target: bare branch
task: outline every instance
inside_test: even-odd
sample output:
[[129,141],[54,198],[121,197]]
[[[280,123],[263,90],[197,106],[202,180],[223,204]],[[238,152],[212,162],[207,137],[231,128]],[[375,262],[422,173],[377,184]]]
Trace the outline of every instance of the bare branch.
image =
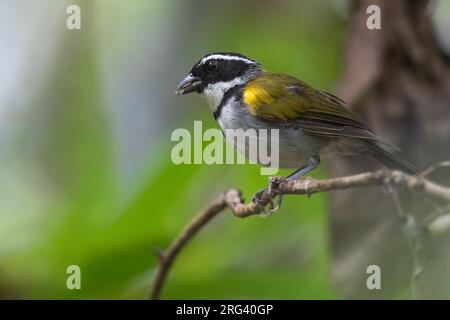
[[425,170],[421,172],[421,176],[423,177],[427,177],[428,176],[432,173],[433,173],[438,169],[443,168],[450,167],[450,161],[444,161],[439,163],[438,163],[431,166]]
[[213,218],[226,208],[226,204],[223,196],[221,196],[211,203],[207,208],[196,215],[191,221],[174,240],[167,251],[163,253],[159,251],[158,256],[160,261],[160,265],[155,278],[150,298],[153,300],[158,299],[168,273],[173,263],[179,252],[183,249],[190,239],[192,239],[200,230],[204,226]]
[[[278,192],[284,195],[307,195],[334,190],[340,190],[371,185],[382,185],[386,184],[400,188],[405,188],[423,193],[445,201],[450,201],[450,188],[439,185],[428,180],[421,176],[411,176],[399,171],[392,171],[381,170],[377,171],[364,173],[343,177],[322,180],[318,180],[310,178],[302,178],[290,181],[280,177],[273,178]],[[197,214],[185,227],[164,253],[157,253],[160,260],[160,265],[156,274],[150,297],[152,299],[158,299],[172,265],[177,256],[186,245],[209,221],[228,207],[237,217],[244,218],[260,213],[262,209],[261,205],[253,203],[245,204],[239,190],[231,189],[222,194],[205,209]],[[266,191],[260,198],[262,205],[266,205],[270,202]]]

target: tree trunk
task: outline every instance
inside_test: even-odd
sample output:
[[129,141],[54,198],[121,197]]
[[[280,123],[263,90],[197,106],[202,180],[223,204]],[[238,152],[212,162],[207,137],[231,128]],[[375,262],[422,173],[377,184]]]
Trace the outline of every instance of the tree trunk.
[[[339,95],[348,101],[351,107],[365,118],[369,126],[386,141],[401,148],[400,156],[421,169],[450,158],[450,83],[449,60],[439,46],[435,37],[427,0],[371,0],[352,2],[350,21],[344,51],[344,72],[338,88]],[[400,192],[397,203],[391,191],[372,187],[332,193],[331,206],[331,239],[333,255],[333,271],[338,289],[345,298],[450,298],[450,277],[446,274],[450,267],[450,235],[431,236],[422,227],[423,218],[435,208],[441,206],[417,195]],[[332,175],[338,176],[375,169],[378,165],[365,159],[349,158],[335,158],[330,164]],[[381,30],[370,30],[366,27],[367,7],[376,3],[381,9]],[[373,264],[381,267],[381,290],[369,290],[366,285],[367,267]],[[438,171],[432,178],[447,185],[450,180],[449,169]]]

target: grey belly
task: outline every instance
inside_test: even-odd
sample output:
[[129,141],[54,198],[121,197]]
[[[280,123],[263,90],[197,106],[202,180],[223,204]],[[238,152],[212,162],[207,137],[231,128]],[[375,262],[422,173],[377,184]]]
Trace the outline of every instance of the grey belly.
[[[306,164],[309,156],[320,151],[327,142],[323,139],[305,134],[301,130],[281,125],[277,126],[271,125],[264,121],[262,121],[247,113],[246,108],[234,105],[235,106],[225,105],[221,113],[221,117],[217,120],[225,136],[226,129],[241,129],[245,130],[252,129],[256,131],[258,141],[260,137],[258,129],[278,129],[279,135],[279,168],[298,168]],[[245,147],[247,152],[251,152],[257,155],[258,151],[253,145],[249,145],[247,138]],[[236,147],[236,141],[227,141],[233,143],[239,152],[243,153],[237,145]],[[264,165],[257,156],[257,162]],[[248,156],[248,153],[244,155]]]

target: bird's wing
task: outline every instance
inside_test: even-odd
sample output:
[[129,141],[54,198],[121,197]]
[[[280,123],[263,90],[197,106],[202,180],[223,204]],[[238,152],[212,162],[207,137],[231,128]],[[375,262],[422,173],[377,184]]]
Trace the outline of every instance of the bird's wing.
[[265,121],[275,124],[284,124],[301,129],[303,132],[315,135],[331,137],[347,137],[378,140],[374,133],[365,127],[359,117],[346,107],[345,102],[330,93],[314,89],[305,83],[293,77],[280,74],[264,73],[249,82],[243,90],[243,99],[250,113]]

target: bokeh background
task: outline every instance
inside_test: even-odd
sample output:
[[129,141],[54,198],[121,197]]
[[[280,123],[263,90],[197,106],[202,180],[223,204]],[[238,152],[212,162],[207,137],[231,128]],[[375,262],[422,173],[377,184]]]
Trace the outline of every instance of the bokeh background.
[[[227,187],[240,187],[247,199],[267,183],[267,177],[259,176],[259,167],[254,165],[172,165],[170,133],[177,128],[193,128],[193,120],[203,120],[203,128],[216,127],[208,108],[197,95],[174,97],[174,89],[196,60],[207,53],[217,51],[238,51],[260,61],[265,69],[294,75],[316,87],[333,92],[341,72],[342,50],[347,24],[348,1],[292,1],[110,0],[65,1],[61,0],[3,0],[0,6],[0,298],[109,298],[146,299],[157,265],[155,250],[166,247],[191,217]],[[217,218],[192,241],[176,261],[162,298],[245,298],[330,299],[341,298],[331,272],[329,207],[326,194],[286,198],[281,211],[269,218],[237,219],[227,212]],[[443,47],[450,48],[450,2],[443,0],[434,3],[433,17]],[[66,30],[66,7],[77,3],[82,9],[82,30]],[[66,285],[66,267],[73,264],[81,266],[82,290],[67,290]],[[327,177],[325,166],[312,174],[316,177]],[[399,292],[399,297],[407,297],[407,293]]]

